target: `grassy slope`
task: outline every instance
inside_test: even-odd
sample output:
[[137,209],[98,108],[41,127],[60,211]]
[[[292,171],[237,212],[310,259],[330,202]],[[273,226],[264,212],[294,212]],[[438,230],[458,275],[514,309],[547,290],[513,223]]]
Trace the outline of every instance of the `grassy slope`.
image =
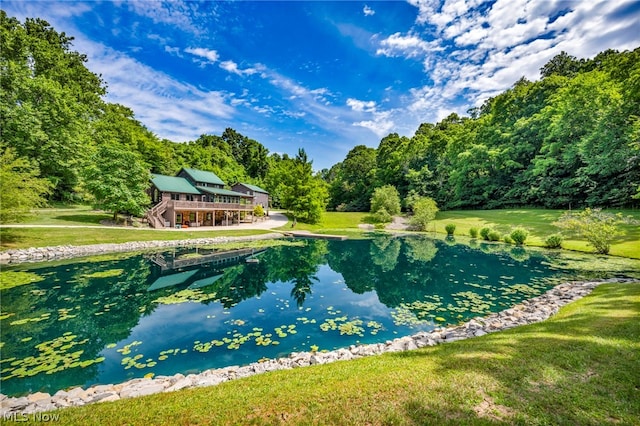
[[[138,240],[198,238],[229,235],[250,235],[263,233],[266,231],[236,230],[208,232],[176,231],[150,231],[116,228],[70,230],[51,228],[44,229],[6,228],[0,230],[0,249],[18,248],[75,244],[73,245],[113,242],[122,242]],[[506,210],[450,211],[439,212],[431,228],[440,234],[446,234],[444,227],[449,223],[456,224],[456,235],[468,236],[470,227],[492,227],[504,234],[509,233],[513,227],[522,226],[528,229],[530,233],[526,245],[542,246],[545,238],[558,230],[553,224],[564,212],[560,210],[528,209]],[[109,219],[110,215],[81,206],[74,208],[48,209],[41,210],[25,224],[44,225],[98,225],[101,220]],[[298,222],[294,230],[307,230],[319,233],[340,234],[355,238],[362,236],[367,233],[357,227],[367,213],[341,212],[330,212],[324,214],[320,224],[311,225]],[[625,232],[611,247],[611,255],[640,258],[640,228],[636,225],[624,225],[620,228]],[[594,250],[584,241],[567,240],[563,242],[563,248],[589,252]],[[640,211],[622,210],[623,215],[632,215],[636,220],[640,220]],[[292,230],[290,222],[279,230]]]
[[[563,214],[564,210],[532,209],[517,209],[513,210],[487,210],[465,211],[451,211],[439,212],[433,224],[437,233],[446,233],[444,227],[449,223],[454,223],[456,227],[456,235],[463,235],[468,236],[470,227],[480,228],[487,226],[494,228],[503,234],[509,233],[514,227],[521,226],[527,229],[530,233],[526,241],[527,245],[543,246],[546,237],[560,230],[552,224]],[[615,244],[611,248],[611,255],[640,258],[640,227],[636,225],[623,225],[619,227],[624,231],[624,235],[618,237]],[[590,252],[594,249],[587,245],[586,241],[567,239],[563,242],[563,248]],[[640,211],[624,210],[618,210],[625,216],[629,215],[640,221]]]
[[592,295],[564,307],[557,316],[544,322],[454,343],[418,350],[294,370],[269,373],[210,387],[69,409],[58,412],[63,423],[68,425],[109,424],[147,425],[152,424],[428,424],[569,424],[596,425],[618,423],[635,425],[640,415],[640,403],[637,372],[640,368],[640,283],[621,285],[601,285]]

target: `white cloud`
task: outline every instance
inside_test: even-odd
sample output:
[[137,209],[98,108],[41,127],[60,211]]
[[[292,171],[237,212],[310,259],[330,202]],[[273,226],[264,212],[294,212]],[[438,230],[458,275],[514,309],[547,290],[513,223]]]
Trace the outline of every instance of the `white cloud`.
[[210,133],[214,130],[223,131],[226,122],[236,113],[234,107],[229,104],[229,95],[219,91],[209,91],[176,80],[166,74],[151,68],[122,53],[113,50],[101,44],[80,40],[81,50],[89,56],[88,66],[93,72],[102,74],[109,86],[107,101],[124,105],[132,109],[137,119],[160,137],[176,141],[195,140],[200,134]]
[[375,15],[375,11],[367,5],[365,5],[363,9],[363,12],[365,16],[371,16]]
[[239,75],[252,75],[258,73],[258,69],[254,68],[248,68],[243,70],[239,69],[237,64],[233,60],[228,60],[220,63],[220,68],[232,73]]
[[202,58],[205,60],[200,60],[201,65],[212,64],[219,60],[219,57],[218,51],[204,48],[194,48],[190,47],[184,50],[185,52],[198,57],[198,58]]
[[375,101],[363,101],[351,98],[349,98],[346,103],[353,111],[364,112],[374,112],[376,109],[376,105]]
[[379,42],[381,47],[377,49],[376,54],[393,57],[394,56],[415,57],[423,55],[433,50],[440,50],[436,43],[428,42],[413,34],[403,35],[400,33],[396,33]]
[[634,49],[639,43],[634,29],[640,27],[640,15],[631,13],[613,18],[615,12],[631,2],[606,0],[583,2],[520,0],[498,0],[486,10],[479,8],[480,0],[407,0],[419,9],[416,20],[417,26],[405,33],[396,33],[380,42],[378,54],[422,60],[425,72],[432,82],[428,85],[411,90],[406,110],[422,121],[427,117],[439,117],[444,110],[455,111],[481,105],[487,98],[497,95],[510,87],[522,76],[532,80],[539,78],[539,69],[553,57],[563,51],[580,58],[587,58],[609,48],[620,50]]
[[372,131],[377,137],[381,138],[389,134],[391,130],[396,128],[395,122],[390,119],[391,111],[387,111],[383,112],[377,112],[373,113],[373,120],[363,120],[358,122],[354,122],[352,125],[366,128]]
[[194,2],[178,0],[173,0],[169,1],[128,1],[122,3],[131,11],[138,15],[146,17],[150,19],[156,24],[165,24],[179,28],[183,30],[197,34],[203,31],[196,23],[198,20],[207,15],[215,15],[215,11],[210,9],[204,14],[198,11],[198,3]]

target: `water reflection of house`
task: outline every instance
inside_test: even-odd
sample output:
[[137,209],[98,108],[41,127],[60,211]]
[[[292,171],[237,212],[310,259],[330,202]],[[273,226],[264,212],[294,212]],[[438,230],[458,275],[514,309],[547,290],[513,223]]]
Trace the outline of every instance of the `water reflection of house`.
[[253,212],[255,205],[261,205],[266,212],[268,208],[268,193],[257,186],[243,183],[237,183],[230,189],[225,189],[225,184],[215,173],[211,172],[188,168],[182,168],[176,176],[169,176],[156,174],[152,175],[151,184],[149,194],[154,205],[146,214],[145,218],[153,228],[169,227],[216,226],[238,224],[244,221],[254,221]]
[[204,287],[213,284],[225,275],[231,267],[244,267],[247,260],[259,255],[266,250],[243,249],[226,251],[216,251],[208,249],[196,249],[184,252],[162,253],[154,254],[150,259],[154,266],[152,272],[152,283],[147,290],[152,291],[164,288],[178,286],[192,289]]

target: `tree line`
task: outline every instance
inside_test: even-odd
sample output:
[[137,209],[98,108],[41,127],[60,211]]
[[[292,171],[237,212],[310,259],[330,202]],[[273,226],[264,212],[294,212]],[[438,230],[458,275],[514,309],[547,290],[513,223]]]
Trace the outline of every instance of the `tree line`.
[[632,51],[619,52],[608,49],[591,59],[578,59],[562,52],[541,68],[541,80],[532,82],[522,78],[506,91],[488,100],[481,107],[470,109],[468,118],[452,114],[436,124],[422,123],[411,138],[393,133],[383,138],[376,149],[360,145],[353,148],[343,161],[322,173],[330,185],[329,208],[341,211],[368,211],[374,188],[390,185],[397,189],[405,205],[417,197],[432,197],[442,209],[484,209],[535,206],[550,208],[568,208],[589,206],[608,207],[637,206],[640,196],[640,52],[638,48]]
[[469,111],[468,118],[452,114],[436,124],[422,123],[411,138],[393,133],[383,138],[376,149],[360,145],[353,148],[342,162],[315,174],[307,154],[301,148],[295,157],[270,153],[262,144],[228,127],[221,135],[204,134],[194,141],[179,143],[159,138],[138,121],[128,107],[106,102],[107,83],[86,68],[87,56],[72,50],[73,37],[58,32],[44,20],[27,18],[23,24],[0,10],[0,187],[0,221],[20,220],[29,209],[51,202],[90,202],[106,210],[141,215],[151,202],[145,192],[151,173],[172,175],[186,166],[214,172],[228,184],[240,181],[261,186],[270,192],[274,205],[291,211],[299,221],[317,222],[325,208],[342,211],[369,211],[374,189],[390,185],[397,189],[406,209],[413,201],[425,197],[434,199],[440,209],[469,208],[504,208],[524,205],[562,208],[586,206],[637,206],[640,192],[640,50],[620,52],[608,50],[587,61],[561,53],[542,68],[540,81],[519,80],[512,88]]

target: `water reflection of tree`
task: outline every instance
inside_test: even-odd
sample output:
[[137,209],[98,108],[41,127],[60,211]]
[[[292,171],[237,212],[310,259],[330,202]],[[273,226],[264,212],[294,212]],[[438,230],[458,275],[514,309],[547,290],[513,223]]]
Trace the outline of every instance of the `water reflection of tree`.
[[379,278],[380,267],[376,265],[372,262],[373,240],[348,240],[346,241],[335,241],[331,242],[331,249],[327,256],[328,263],[331,269],[341,274],[348,288],[355,293],[360,294],[373,290]]
[[304,246],[284,246],[272,249],[264,256],[264,263],[269,265],[268,270],[268,280],[274,282],[293,282],[293,287],[291,291],[291,296],[296,302],[298,306],[302,306],[307,296],[311,294],[313,283],[319,280],[316,275],[320,265],[326,263],[326,256],[328,252],[328,242],[324,240],[306,240]]
[[[76,341],[87,341],[73,350],[83,350],[81,360],[95,359],[106,344],[117,342],[128,337],[132,328],[136,326],[141,315],[151,312],[153,296],[145,291],[150,270],[148,262],[140,256],[127,259],[94,263],[86,262],[53,267],[37,267],[31,271],[46,277],[45,281],[19,287],[3,292],[2,299],[3,311],[17,314],[2,322],[1,332],[3,345],[3,359],[14,357],[19,360],[38,355],[37,344],[57,338],[68,332],[77,335]],[[85,368],[76,367],[56,373],[55,377],[42,373],[29,377],[12,379],[2,382],[5,393],[63,388],[81,384],[91,380],[97,375],[98,363]],[[15,320],[38,317],[44,313],[50,313],[49,319],[18,325],[9,325]],[[92,277],[95,272],[123,270],[117,277]],[[27,335],[33,338],[27,343],[20,341]]]
[[370,248],[371,261],[376,265],[380,267],[383,272],[393,271],[397,264],[401,248],[401,243],[398,238],[390,235],[377,236],[372,241],[373,243]]
[[410,262],[422,262],[427,263],[432,261],[435,257],[438,251],[434,241],[430,239],[422,238],[407,238],[405,241],[407,248],[407,257]]
[[203,288],[209,293],[215,292],[216,296],[215,300],[219,301],[226,309],[240,302],[260,295],[267,290],[268,263],[253,263],[233,266],[225,269],[223,277],[212,286]]

